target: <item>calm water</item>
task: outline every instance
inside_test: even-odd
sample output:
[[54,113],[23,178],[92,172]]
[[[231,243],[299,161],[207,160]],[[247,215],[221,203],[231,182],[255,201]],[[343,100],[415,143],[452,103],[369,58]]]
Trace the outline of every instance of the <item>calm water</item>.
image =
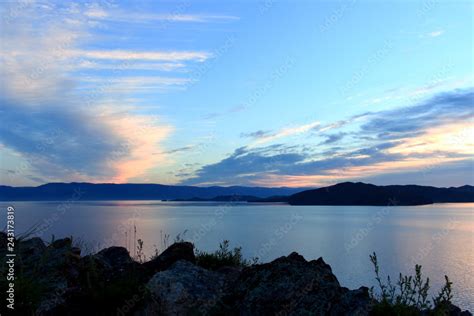
[[[422,264],[425,275],[429,276],[436,291],[441,287],[445,273],[454,281],[455,303],[474,311],[474,204],[442,204],[413,207],[390,207],[299,206],[256,204],[172,203],[149,201],[130,201],[90,202],[12,202],[16,210],[16,224],[17,234],[39,224],[37,235],[48,241],[53,233],[57,238],[72,235],[91,251],[110,245],[121,245],[133,249],[133,225],[137,227],[137,238],[143,239],[147,255],[152,255],[155,247],[161,250],[166,242],[165,233],[171,236],[168,244],[179,234],[186,231],[184,238],[193,241],[200,250],[215,250],[221,240],[229,239],[232,246],[241,246],[246,257],[259,257],[261,261],[268,261],[296,250],[307,259],[315,259],[321,256],[329,263],[342,285],[352,288],[373,284],[373,271],[368,257],[373,251],[377,253],[383,273],[397,277],[399,271],[405,273],[413,271],[414,262]],[[2,210],[1,225],[5,225],[5,212],[7,203],[1,202],[0,206]]]

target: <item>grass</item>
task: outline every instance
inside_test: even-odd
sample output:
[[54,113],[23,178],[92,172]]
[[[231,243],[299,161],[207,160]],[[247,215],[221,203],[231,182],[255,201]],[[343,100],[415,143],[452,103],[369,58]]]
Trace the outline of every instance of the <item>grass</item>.
[[212,270],[216,270],[220,268],[225,266],[240,267],[245,267],[257,263],[258,258],[254,258],[251,260],[244,259],[242,255],[242,251],[241,247],[236,247],[231,250],[229,246],[229,240],[225,240],[219,245],[219,249],[211,253],[203,251],[196,250],[196,264],[206,269]]
[[[258,258],[253,258],[249,260],[243,258],[241,246],[230,249],[230,241],[225,240],[219,244],[219,249],[213,252],[210,252],[195,250],[196,264],[208,270],[216,270],[222,267],[228,266],[235,267],[244,267],[249,266],[258,262]],[[146,257],[144,253],[144,243],[142,239],[137,239],[137,245],[136,254],[134,258],[137,262],[142,263],[146,262]],[[186,241],[185,236],[188,230],[186,230],[181,233],[177,234],[173,242],[177,243]],[[166,235],[161,234],[161,243],[164,251],[168,245],[170,235],[164,234]],[[148,259],[152,260],[160,255],[162,252],[155,246],[154,254]]]
[[370,293],[375,303],[372,312],[373,315],[419,315],[421,311],[429,315],[445,315],[451,304],[452,294],[452,283],[446,275],[445,278],[445,283],[438,295],[430,300],[428,298],[430,287],[430,282],[429,278],[424,279],[421,265],[415,265],[415,275],[404,275],[400,272],[398,281],[394,285],[389,275],[385,283],[380,276],[380,270],[376,254],[375,252],[369,257],[374,267],[375,275],[379,290],[379,294],[374,294],[374,287],[370,288]]

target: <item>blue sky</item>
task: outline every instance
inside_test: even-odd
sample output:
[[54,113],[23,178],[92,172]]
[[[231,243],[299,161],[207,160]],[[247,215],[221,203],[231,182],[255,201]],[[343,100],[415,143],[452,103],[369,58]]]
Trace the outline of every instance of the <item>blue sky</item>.
[[415,183],[447,186],[474,183],[473,174],[473,3],[466,1],[383,1],[239,1],[131,1],[63,2],[28,1],[1,3],[1,112],[4,123],[0,128],[0,173],[2,185],[34,185],[56,181],[127,182],[209,185],[319,186],[348,180],[378,183]]

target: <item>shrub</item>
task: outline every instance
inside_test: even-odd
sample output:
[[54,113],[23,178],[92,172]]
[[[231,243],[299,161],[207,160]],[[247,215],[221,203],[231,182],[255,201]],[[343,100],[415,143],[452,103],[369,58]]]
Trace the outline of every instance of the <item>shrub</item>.
[[429,278],[424,279],[422,275],[422,265],[415,265],[415,275],[404,275],[400,272],[398,282],[394,286],[389,275],[385,284],[380,275],[380,271],[377,257],[375,252],[369,257],[374,267],[376,280],[379,288],[379,294],[374,295],[374,287],[370,288],[370,293],[375,302],[372,313],[374,315],[419,315],[421,311],[428,313],[428,315],[440,315],[444,314],[451,304],[452,294],[452,283],[446,275],[445,278],[445,284],[437,296],[433,298],[431,302],[428,299],[430,284]]
[[244,267],[248,266],[257,262],[258,261],[257,257],[251,260],[247,260],[242,257],[241,247],[236,247],[232,250],[229,249],[229,240],[225,240],[219,245],[219,249],[212,253],[196,250],[196,264],[206,269],[212,270],[216,270],[222,267],[227,266],[240,267]]

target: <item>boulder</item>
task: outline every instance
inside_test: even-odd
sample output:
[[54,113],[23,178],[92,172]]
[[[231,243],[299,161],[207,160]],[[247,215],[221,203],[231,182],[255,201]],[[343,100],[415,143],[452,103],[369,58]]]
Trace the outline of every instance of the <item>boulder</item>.
[[224,266],[220,268],[215,271],[217,272],[224,275],[228,283],[229,282],[234,282],[239,278],[241,271],[242,273],[242,269],[241,267],[229,266]]
[[471,312],[466,310],[464,311],[461,310],[458,306],[454,305],[451,303],[449,303],[444,311],[440,311],[439,314],[443,314],[451,316],[472,316]]
[[71,252],[71,256],[76,258],[76,259],[80,260],[81,256],[81,249],[78,247],[72,247],[70,251]]
[[224,299],[230,310],[240,310],[239,315],[367,315],[370,309],[371,302],[367,288],[351,291],[340,286],[339,282],[332,272],[331,267],[324,262],[322,258],[308,262],[300,255],[294,252],[288,256],[279,258],[269,263],[252,266],[243,270],[232,292]]
[[97,253],[94,257],[103,262],[107,266],[112,269],[119,269],[117,270],[123,269],[134,262],[126,248],[114,246],[104,249]]
[[76,248],[72,246],[72,238],[62,238],[54,241],[46,247],[42,255],[43,261],[42,259],[43,268],[53,270],[57,272],[61,272],[70,268],[74,265],[74,269],[77,268],[80,258],[74,253],[78,250],[72,251]]
[[153,274],[156,272],[165,270],[172,266],[176,262],[180,260],[184,260],[193,263],[196,261],[194,253],[194,245],[189,242],[177,242],[168,247],[165,251],[155,258],[154,259],[144,263],[143,266]]
[[58,249],[69,248],[72,246],[72,239],[67,237],[62,239],[55,240],[48,246],[54,249]]
[[21,255],[29,258],[33,257],[37,257],[43,254],[46,249],[46,246],[41,238],[37,237],[36,237],[25,240],[19,243],[18,244],[19,251]]
[[77,285],[79,273],[80,251],[78,248],[72,247],[72,240],[67,238],[56,240],[47,246],[40,238],[35,237],[23,241],[19,241],[17,245],[18,249],[18,258],[22,265],[22,277],[28,279],[32,286],[41,289],[39,302],[35,314],[40,315],[50,315],[53,310],[65,302],[65,297],[68,292]]
[[206,270],[193,264],[190,261],[180,260],[164,271],[156,273],[147,285],[152,297],[152,302],[148,304],[144,313],[145,315],[156,313],[162,315],[200,315],[207,314],[218,305],[222,297],[225,293],[226,283],[225,276],[217,272]]
[[81,279],[91,279],[91,274],[95,281],[101,283],[112,281],[135,274],[140,277],[144,274],[143,269],[140,264],[136,262],[131,258],[127,249],[123,247],[114,246],[102,250],[96,254],[86,256],[81,259],[80,269]]
[[[62,278],[64,277],[73,279],[77,273],[77,266],[80,256],[77,256],[78,248],[71,247],[72,241],[70,238],[59,239],[46,246],[42,239],[38,237],[34,237],[21,241],[17,241],[17,246],[19,258],[24,266],[24,272],[26,276],[38,274],[37,280],[42,281],[53,279],[56,277]],[[72,275],[67,274],[71,271]]]

